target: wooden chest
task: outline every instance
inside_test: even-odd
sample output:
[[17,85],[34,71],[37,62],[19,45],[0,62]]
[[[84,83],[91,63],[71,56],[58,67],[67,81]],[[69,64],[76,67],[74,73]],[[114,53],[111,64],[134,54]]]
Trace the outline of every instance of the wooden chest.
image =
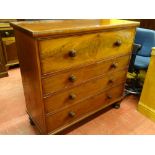
[[[8,72],[7,72],[10,66],[13,66],[19,64],[18,58],[17,55],[17,51],[16,47],[14,34],[12,26],[11,28],[9,22],[13,21],[11,20],[6,21],[1,19],[0,22],[0,77],[3,77],[8,76]],[[6,23],[3,22],[5,21]]]
[[96,112],[122,99],[123,95],[125,81],[131,54],[135,34],[135,30],[139,23],[130,21],[120,20],[47,20],[49,21],[15,22],[11,24],[14,28],[17,45],[18,55],[20,63],[23,84],[27,109],[29,115],[42,134],[55,134]]

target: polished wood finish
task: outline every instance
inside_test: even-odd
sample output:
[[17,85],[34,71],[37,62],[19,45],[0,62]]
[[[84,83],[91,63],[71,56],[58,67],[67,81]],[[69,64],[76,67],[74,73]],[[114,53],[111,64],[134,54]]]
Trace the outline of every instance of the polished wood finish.
[[126,20],[106,19],[100,19],[96,20],[45,20],[26,22],[15,22],[11,23],[12,26],[17,29],[24,32],[28,35],[38,38],[43,37],[51,37],[72,35],[79,34],[90,33],[90,30],[92,34],[93,33],[99,32],[106,31],[109,29],[124,29],[132,27],[134,28],[139,25],[139,22],[128,21]]
[[34,122],[37,126],[39,129],[41,133],[45,133],[46,129],[44,117],[44,106],[42,102],[41,82],[39,62],[39,59],[37,51],[37,41],[30,37],[17,30],[15,32],[17,47],[18,54],[20,65],[21,72],[22,76],[22,80],[24,89],[24,93],[26,102],[27,111],[28,113],[32,118]]
[[[126,30],[113,31],[98,33],[84,35],[76,36],[66,37],[55,39],[43,40],[39,41],[39,46],[41,62],[42,74],[46,73],[53,72],[66,69],[91,63],[113,56],[119,55],[131,52],[132,40],[133,42],[134,36],[134,29],[124,29]],[[75,56],[71,56],[70,53],[74,51],[70,51],[74,49]],[[122,42],[122,44],[118,44],[117,42]],[[51,64],[52,61],[52,66]]]
[[[99,61],[95,63],[85,66],[81,67],[79,71],[79,68],[67,70],[63,72],[50,75],[43,77],[42,78],[42,84],[43,92],[45,96],[51,93],[53,93],[57,91],[59,91],[64,88],[64,89],[68,88],[73,87],[88,80],[90,80],[95,77],[108,73],[112,73],[119,70],[124,68],[125,66],[127,69],[130,59],[130,55],[122,55],[124,56],[119,56],[112,58],[104,60]],[[114,64],[118,66],[117,67],[113,67]],[[71,79],[73,78],[74,80]]]
[[[68,89],[65,91],[59,92],[55,94],[50,95],[49,97],[45,97],[44,102],[45,100],[45,111],[48,113],[52,113],[57,111],[62,108],[64,108],[67,106],[69,106],[78,102],[81,100],[86,100],[84,99],[91,97],[89,96],[93,96],[99,92],[101,92],[106,89],[113,86],[120,84],[125,82],[127,69],[123,70],[118,71],[120,72],[115,72],[112,74],[107,74],[104,76],[102,76],[102,75],[98,77],[88,81],[73,88],[69,89]],[[113,75],[116,73],[117,73],[117,75]]]
[[[66,108],[66,109],[60,111],[55,114],[51,115],[47,115],[46,118],[47,128],[48,132],[53,131],[51,132],[55,132],[55,130],[59,130],[59,128],[65,128],[64,126],[76,121],[77,122],[82,118],[88,116],[90,112],[92,114],[94,111],[99,110],[106,107],[112,103],[118,101],[122,96],[122,92],[124,88],[123,85],[119,85],[119,86],[113,88],[105,91],[105,92],[100,93],[91,97],[90,98],[71,106]],[[111,95],[111,98],[108,97]]]
[[28,113],[35,124],[40,130],[41,134],[55,134],[61,131],[92,114],[122,99],[127,70],[130,58],[131,57],[132,45],[135,33],[135,28],[140,24],[136,22],[117,20],[53,20],[49,21],[35,21],[14,23],[10,24],[14,27],[17,44],[18,54],[20,62],[24,90]]

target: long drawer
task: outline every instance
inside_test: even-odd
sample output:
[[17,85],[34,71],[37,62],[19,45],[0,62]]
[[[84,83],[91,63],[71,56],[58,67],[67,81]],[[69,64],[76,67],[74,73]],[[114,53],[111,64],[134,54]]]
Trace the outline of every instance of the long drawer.
[[63,110],[58,112],[55,114],[46,116],[46,121],[48,133],[52,131],[57,130],[61,127],[62,128],[67,125],[74,122],[75,121],[79,120],[79,119],[89,115],[89,113],[93,113],[91,112],[96,111],[99,109],[103,108],[108,105],[113,103],[121,98],[122,96],[123,91],[124,87],[123,85],[120,85],[118,86],[108,90],[103,93],[99,94],[72,106],[69,107]]
[[43,40],[39,40],[38,43],[40,56],[42,73],[44,74],[46,73],[58,71],[63,70],[77,66],[79,66],[90,63],[93,63],[99,60],[113,56],[118,55],[119,55],[131,52],[131,49],[133,41],[135,30],[133,29],[125,29],[123,30],[108,31],[106,32],[96,33],[81,35],[58,38],[55,38]]
[[102,75],[108,72],[108,73],[112,73],[128,67],[129,62],[130,58],[130,55],[126,55],[124,56],[116,57],[108,60],[102,61],[100,61],[94,64],[86,66],[86,67],[79,68],[67,71],[61,73],[55,74],[51,76],[42,78],[42,83],[43,93],[46,97],[47,94],[56,92],[62,89],[69,88],[73,87],[90,79],[94,78],[94,77]]
[[105,90],[103,89],[109,88],[114,86],[125,82],[127,70],[122,70],[118,72],[117,72],[114,74],[108,74],[104,76],[101,76],[92,80],[89,81],[81,85],[79,85],[73,88],[57,93],[56,93],[51,96],[45,98],[44,101],[45,105],[45,109],[46,113],[53,113],[62,108],[65,108],[66,106],[70,106],[73,104],[90,97],[100,92],[102,92]]

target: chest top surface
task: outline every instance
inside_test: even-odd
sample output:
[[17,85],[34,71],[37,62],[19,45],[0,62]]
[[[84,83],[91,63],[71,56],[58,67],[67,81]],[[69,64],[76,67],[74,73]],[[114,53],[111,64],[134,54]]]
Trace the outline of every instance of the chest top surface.
[[17,29],[21,30],[30,35],[33,37],[40,37],[56,35],[60,35],[72,33],[87,32],[91,31],[102,30],[112,28],[134,27],[136,27],[139,25],[139,22],[128,21],[126,20],[108,19],[97,19],[95,20],[48,20],[30,21],[16,22],[12,22],[11,25],[16,29]]

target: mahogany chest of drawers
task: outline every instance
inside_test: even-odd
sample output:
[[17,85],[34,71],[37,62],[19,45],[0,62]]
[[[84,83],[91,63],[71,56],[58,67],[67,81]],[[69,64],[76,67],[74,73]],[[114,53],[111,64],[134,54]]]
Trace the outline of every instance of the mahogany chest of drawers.
[[55,134],[63,130],[81,120],[104,108],[121,100],[123,96],[124,86],[132,49],[136,27],[140,24],[136,22],[121,20],[112,20],[56,20],[20,22],[15,22],[10,24],[14,27],[18,53],[26,102],[27,110],[30,117],[42,134]]

